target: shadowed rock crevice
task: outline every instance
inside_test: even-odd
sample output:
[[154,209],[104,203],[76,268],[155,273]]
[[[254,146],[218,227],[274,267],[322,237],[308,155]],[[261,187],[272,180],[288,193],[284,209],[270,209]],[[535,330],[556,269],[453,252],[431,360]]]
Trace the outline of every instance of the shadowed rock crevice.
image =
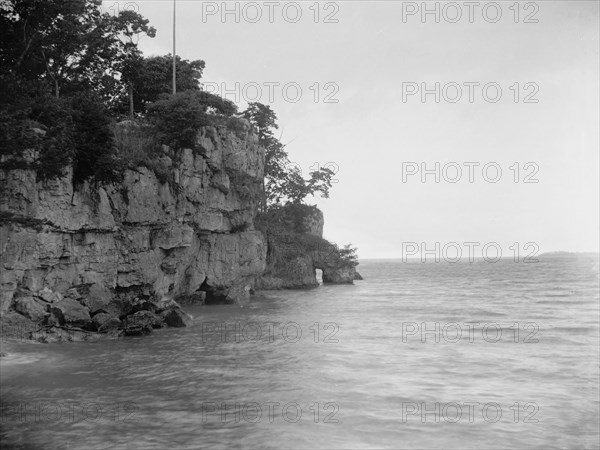
[[205,281],[200,288],[200,291],[204,293],[205,298],[204,303],[206,305],[218,305],[227,304],[227,289],[212,287]]

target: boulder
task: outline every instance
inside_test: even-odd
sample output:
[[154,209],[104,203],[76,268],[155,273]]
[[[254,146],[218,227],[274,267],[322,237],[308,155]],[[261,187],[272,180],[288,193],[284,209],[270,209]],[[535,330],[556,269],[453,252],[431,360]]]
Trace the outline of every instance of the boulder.
[[115,317],[129,316],[141,311],[148,311],[154,313],[160,310],[157,305],[147,297],[143,296],[144,297],[139,297],[115,299],[111,305],[114,308],[105,311]]
[[106,321],[100,326],[99,325],[98,332],[101,333],[116,333],[121,328],[122,324],[122,322],[117,318],[112,317]]
[[91,314],[94,314],[98,312],[110,313],[112,297],[109,291],[97,284],[93,284],[93,285],[89,287],[88,292],[84,296],[84,298],[80,301],[89,309]]
[[177,302],[172,299],[166,298],[158,304],[161,319],[163,323],[170,327],[182,327],[189,326],[194,318],[185,312]]
[[99,314],[95,314],[92,318],[92,325],[93,323],[95,329],[99,330],[102,326],[113,318],[110,314],[104,313],[97,313]]
[[354,280],[363,280],[363,278],[359,272],[355,271]]
[[73,299],[67,298],[63,298],[60,302],[51,304],[51,311],[58,321],[59,325],[68,325],[84,329],[92,329],[92,322],[88,309]]
[[130,303],[131,311],[130,309],[130,314],[139,312],[143,311],[147,311],[152,313],[156,313],[157,309],[157,305],[149,299],[141,298],[134,298]]
[[4,343],[13,339],[18,340],[28,340],[31,332],[35,331],[39,327],[33,321],[21,314],[14,311],[9,311],[0,316],[0,337]]
[[25,316],[29,318],[35,322],[39,322],[43,320],[48,314],[47,305],[40,304],[32,296],[18,298],[15,302],[15,310]]
[[163,325],[162,318],[149,311],[139,311],[131,315],[127,316],[123,324],[124,334],[128,336],[137,336],[149,334],[151,333],[153,328],[157,328]]
[[38,298],[48,303],[60,302],[63,298],[61,294],[53,291],[46,287],[45,287],[37,293]]
[[170,327],[184,327],[189,326],[192,322],[193,318],[189,315],[179,308],[174,307],[162,312],[161,317],[165,324]]

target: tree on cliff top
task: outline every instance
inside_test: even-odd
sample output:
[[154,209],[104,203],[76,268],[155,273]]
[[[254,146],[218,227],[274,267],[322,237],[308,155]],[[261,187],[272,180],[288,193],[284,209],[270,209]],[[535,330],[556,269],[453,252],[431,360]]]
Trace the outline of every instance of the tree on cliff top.
[[135,111],[134,102],[134,83],[140,70],[142,58],[141,53],[137,45],[141,36],[144,34],[153,38],[156,34],[156,30],[148,25],[149,21],[133,11],[125,10],[120,13],[116,20],[121,30],[121,37],[119,38],[124,47],[125,56],[122,61],[120,68],[123,82],[127,85],[127,94],[129,102],[129,115],[131,120],[133,120]]
[[[112,119],[107,107],[122,88],[121,72],[124,61],[138,50],[132,36],[139,33],[153,34],[153,30],[142,16],[130,11],[123,11],[118,17],[100,12],[101,0],[5,0],[0,6],[0,81],[3,85],[0,107],[0,154],[11,156],[4,161],[9,164],[36,168],[41,178],[50,178],[61,175],[70,162],[74,165],[75,182],[94,174],[104,180],[115,170],[115,152],[109,125]],[[26,150],[37,150],[37,159],[33,161],[23,157]]]
[[226,118],[230,117],[237,112],[237,107],[230,101],[207,92],[196,90],[186,90],[173,95],[163,94],[161,99],[149,105],[148,110],[148,117],[158,133],[160,142],[175,149],[184,148],[194,148],[197,134],[202,126],[215,125],[215,120],[221,117]]
[[133,11],[122,11],[117,17],[100,11],[101,0],[8,0],[3,3],[0,12],[0,60],[3,71],[21,79],[45,82],[49,84],[55,96],[85,91],[94,93],[107,100],[114,96],[120,87],[119,75],[124,62],[138,46],[131,40],[121,40],[121,36],[143,33],[153,35],[153,28],[147,26],[148,21]]
[[276,113],[268,106],[257,102],[249,104],[248,108],[241,114],[255,127],[258,135],[259,144],[265,148],[265,177],[263,183],[264,196],[262,208],[264,213],[268,208],[278,206],[285,202],[296,204],[301,204],[307,196],[319,193],[326,199],[329,195],[329,190],[332,186],[332,179],[335,173],[326,167],[310,172],[308,180],[304,178],[298,165],[290,162],[285,146],[274,135],[274,131],[278,129]]
[[[133,107],[136,112],[146,113],[149,105],[159,100],[162,94],[169,94],[172,90],[172,56],[168,54],[163,56],[154,56],[145,58],[139,57],[130,59],[123,73],[125,81],[132,87]],[[178,55],[176,59],[177,83],[177,92],[190,90],[199,91],[200,87],[199,81],[202,76],[205,66],[205,62],[201,60],[182,60]],[[119,108],[122,112],[128,100],[122,95],[119,104]]]

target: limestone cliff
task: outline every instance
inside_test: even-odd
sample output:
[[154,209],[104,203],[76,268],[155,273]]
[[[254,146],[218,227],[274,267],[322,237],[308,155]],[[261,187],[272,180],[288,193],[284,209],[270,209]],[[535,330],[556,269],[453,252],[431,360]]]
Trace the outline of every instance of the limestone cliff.
[[1,283],[0,314],[16,311],[38,321],[49,314],[60,323],[71,323],[86,329],[94,329],[94,317],[103,313],[102,322],[132,313],[131,302],[149,299],[157,304],[172,299],[179,301],[245,301],[257,277],[265,271],[267,247],[262,234],[254,228],[264,169],[264,153],[247,122],[242,129],[234,133],[223,128],[204,127],[198,135],[196,148],[173,152],[165,147],[162,159],[172,176],[169,182],[161,183],[152,171],[142,167],[126,171],[121,184],[73,186],[71,168],[61,178],[45,182],[37,181],[35,170],[0,170],[0,215]]

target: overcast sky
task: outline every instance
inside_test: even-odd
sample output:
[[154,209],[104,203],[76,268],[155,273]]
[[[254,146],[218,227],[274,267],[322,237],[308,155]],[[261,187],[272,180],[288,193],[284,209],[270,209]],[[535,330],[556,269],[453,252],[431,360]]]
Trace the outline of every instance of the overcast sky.
[[[523,2],[515,9],[512,1],[490,5],[482,1],[471,10],[462,2],[452,5],[439,3],[439,24],[434,14],[421,17],[420,3],[383,1],[308,2],[238,3],[239,19],[233,12],[222,18],[222,2],[178,1],[178,54],[184,58],[206,60],[204,82],[234,91],[238,82],[241,109],[245,99],[257,99],[256,83],[262,87],[261,101],[275,109],[290,158],[307,174],[316,163],[340,168],[330,198],[313,200],[325,213],[325,237],[338,243],[354,243],[362,258],[401,257],[403,242],[426,242],[432,249],[436,243],[497,242],[506,250],[517,241],[523,254],[525,242],[535,242],[541,251],[598,251],[599,207],[598,78],[599,2]],[[133,4],[159,30],[155,39],[144,38],[139,45],[147,55],[172,52],[172,2],[152,0]],[[421,162],[434,171],[436,162],[440,163],[440,183],[430,173],[422,183]],[[439,104],[432,92],[421,99],[421,87],[434,90],[439,82]],[[498,166],[502,171],[499,181],[493,184]],[[469,166],[463,163],[471,163],[473,182],[469,183]],[[453,184],[458,175],[456,167],[462,167],[462,177]],[[269,82],[272,87],[273,100],[269,98]],[[459,85],[463,97],[456,99]],[[105,9],[115,3],[105,0]],[[235,12],[235,1],[227,4]],[[435,2],[427,4],[434,11]]]

